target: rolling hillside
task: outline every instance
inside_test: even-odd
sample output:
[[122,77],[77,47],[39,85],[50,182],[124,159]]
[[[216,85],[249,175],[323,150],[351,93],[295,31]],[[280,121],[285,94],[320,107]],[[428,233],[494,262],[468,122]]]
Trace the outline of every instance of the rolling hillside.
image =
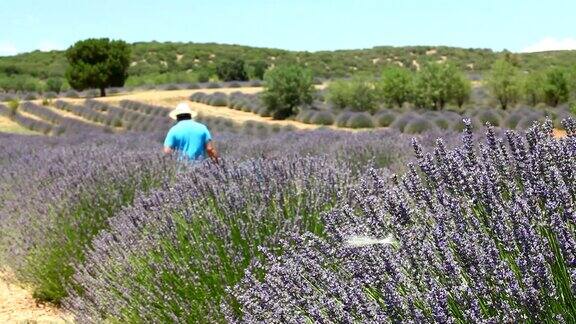
[[[506,52],[497,52],[487,49],[470,49],[426,46],[400,47],[385,46],[368,49],[309,52],[301,52],[233,45],[211,44],[142,42],[132,44],[132,61],[130,69],[130,77],[127,82],[128,86],[195,82],[199,79],[214,78],[215,67],[220,61],[238,57],[242,58],[248,65],[258,62],[265,62],[269,65],[276,65],[284,63],[298,63],[308,66],[314,73],[316,77],[325,78],[342,77],[357,73],[379,74],[383,67],[390,64],[395,64],[416,69],[427,61],[448,61],[469,72],[473,77],[488,69],[498,56],[507,55],[522,68],[526,70],[541,69],[552,65],[571,66],[576,65],[576,51],[570,51],[517,54]],[[40,52],[36,51],[9,57],[0,57],[0,89],[9,90],[40,91],[46,80],[52,78],[63,79],[67,63],[63,51]]]

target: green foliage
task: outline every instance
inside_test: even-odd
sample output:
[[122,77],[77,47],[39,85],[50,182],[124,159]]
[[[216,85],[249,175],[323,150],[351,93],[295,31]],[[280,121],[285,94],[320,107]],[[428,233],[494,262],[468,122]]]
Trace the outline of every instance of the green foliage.
[[313,94],[315,90],[313,83],[313,78],[312,73],[308,70],[296,65],[286,65],[277,67],[266,72],[265,77],[265,84],[264,91],[262,95],[262,100],[264,104],[272,114],[272,117],[276,119],[284,119],[294,113],[294,109],[299,106],[305,104],[311,104],[313,99]]
[[462,108],[463,105],[470,100],[471,93],[472,87],[470,80],[461,72],[457,72],[457,74],[453,84],[452,85],[451,94],[452,98],[459,108]]
[[396,118],[396,114],[391,111],[381,111],[375,116],[376,124],[380,127],[388,127],[393,123]]
[[355,129],[364,128],[373,128],[376,126],[371,115],[367,113],[356,113],[351,116],[348,120],[346,124],[346,127]]
[[545,80],[543,74],[539,72],[533,72],[524,78],[522,90],[527,103],[532,106],[536,106],[539,102],[540,103],[544,101],[544,96]]
[[333,125],[335,122],[335,118],[333,114],[331,112],[327,111],[316,111],[312,116],[310,120],[311,125],[312,124],[319,125]]
[[384,69],[381,80],[378,86],[379,91],[386,103],[391,106],[395,105],[398,107],[402,107],[403,103],[409,101],[413,93],[413,77],[412,72],[407,69],[395,66]]
[[340,79],[330,82],[327,88],[327,99],[335,108],[340,109],[344,109],[348,106],[349,100],[351,96],[350,91],[349,82],[345,80]]
[[434,124],[427,119],[423,117],[418,117],[420,118],[415,118],[408,122],[404,129],[404,132],[410,134],[418,134],[426,132],[435,129],[435,128]]
[[269,66],[266,62],[262,60],[257,60],[259,61],[252,62],[249,66],[249,73],[250,79],[255,80],[263,80],[266,72]]
[[501,123],[501,119],[499,115],[498,115],[494,112],[490,110],[486,110],[481,112],[477,115],[478,120],[482,125],[486,125],[486,123],[489,123],[490,125],[498,127]]
[[518,69],[506,60],[502,59],[494,63],[487,79],[487,85],[491,93],[498,101],[502,109],[506,109],[508,106],[517,102],[519,98],[521,89]]
[[218,77],[221,81],[244,81],[248,80],[248,76],[245,69],[245,62],[240,59],[236,58],[232,60],[223,61],[218,64],[216,68],[216,73]]
[[95,88],[100,89],[101,96],[105,96],[105,88],[110,87],[119,87],[123,86],[128,76],[128,68],[130,64],[130,47],[123,41],[118,40],[112,41],[106,38],[100,39],[89,39],[78,42],[66,50],[66,57],[70,65],[66,71],[66,77],[70,85],[77,90],[83,90],[89,88]]
[[423,109],[430,105],[436,110],[440,110],[444,108],[447,103],[451,101],[457,101],[463,104],[470,92],[469,82],[455,66],[445,63],[439,63],[433,62],[425,65],[417,75],[415,82],[415,104]]
[[59,78],[51,78],[46,81],[45,90],[48,91],[58,93],[62,90],[63,82],[63,80]]
[[351,80],[339,80],[331,83],[328,87],[328,101],[332,103],[335,107],[342,109],[345,108],[349,108],[355,111],[367,111],[372,112],[377,108],[378,100],[378,95],[373,80],[364,76],[356,76]]
[[135,171],[135,174],[122,181],[111,183],[95,183],[95,191],[82,193],[77,199],[72,208],[54,212],[53,218],[55,222],[46,240],[47,244],[35,248],[26,258],[26,264],[21,274],[25,281],[32,284],[34,288],[33,294],[36,299],[58,303],[67,295],[66,289],[71,282],[75,263],[83,261],[85,252],[85,248],[89,246],[93,238],[103,229],[107,227],[107,220],[123,207],[131,204],[137,192],[145,192],[161,184],[162,175],[153,173],[144,165],[141,170]]
[[552,68],[546,72],[545,76],[544,93],[544,97],[547,104],[553,107],[557,106],[568,101],[570,94],[567,75],[564,69],[558,68]]
[[10,111],[10,117],[11,117],[15,116],[18,110],[20,104],[18,100],[16,99],[12,100],[11,99],[8,103],[8,107]]

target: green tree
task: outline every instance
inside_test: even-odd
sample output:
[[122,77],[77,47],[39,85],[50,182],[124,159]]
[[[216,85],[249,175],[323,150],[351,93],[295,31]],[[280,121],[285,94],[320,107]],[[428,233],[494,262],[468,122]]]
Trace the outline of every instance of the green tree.
[[269,66],[266,62],[262,60],[257,60],[259,61],[255,61],[250,64],[250,77],[251,79],[262,80]]
[[274,119],[284,119],[293,114],[296,107],[305,104],[311,104],[313,100],[313,95],[315,91],[312,73],[308,70],[297,65],[283,65],[267,71],[264,77],[264,91],[262,95],[262,99]]
[[453,101],[461,108],[470,98],[472,89],[471,83],[464,73],[458,72],[455,77],[454,82],[451,86],[450,96]]
[[126,42],[119,40],[113,40],[111,41],[107,38],[89,39],[78,42],[66,50],[66,57],[69,63],[69,66],[66,72],[66,77],[70,86],[76,90],[82,90],[90,88],[95,88],[100,89],[100,96],[106,96],[105,89],[110,86],[117,87],[123,86],[128,76],[128,70],[130,63],[130,48]]
[[58,93],[61,91],[63,84],[63,83],[62,79],[58,78],[51,78],[46,81],[46,87],[45,85],[46,91],[49,91],[57,93]]
[[376,110],[378,102],[378,95],[375,87],[374,80],[365,76],[355,76],[350,82],[350,94],[348,106],[349,107],[356,111],[364,111],[373,112]]
[[532,106],[536,106],[539,103],[544,101],[544,77],[542,73],[535,71],[526,76],[523,82],[522,90],[528,104]]
[[244,81],[248,80],[248,76],[245,69],[245,64],[243,60],[237,58],[232,60],[226,60],[219,63],[216,68],[216,73],[218,77],[221,81]]
[[560,68],[552,68],[546,72],[545,76],[544,91],[544,97],[548,105],[555,107],[569,100],[570,92],[568,82],[568,78],[564,69]]
[[456,87],[462,82],[461,73],[455,66],[445,63],[439,63],[433,62],[425,65],[417,75],[415,82],[415,103],[421,107],[426,107],[423,105],[432,105],[436,111],[444,108],[447,103],[455,98],[455,89],[463,90]]
[[514,104],[518,99],[520,95],[520,82],[518,69],[506,60],[501,58],[494,63],[487,77],[487,85],[491,93],[498,101],[503,109],[506,109],[510,104]]
[[378,102],[378,94],[373,80],[365,76],[356,76],[350,80],[338,80],[330,83],[327,90],[328,92],[328,101],[334,105],[335,107],[340,109],[349,108],[356,111],[373,111],[376,109]]
[[334,81],[330,82],[327,88],[327,99],[334,107],[338,109],[342,109],[346,108],[349,104],[351,95],[351,91],[350,82],[342,79],[339,79]]
[[407,69],[394,66],[385,69],[382,74],[381,82],[378,85],[378,89],[385,101],[389,105],[395,105],[400,107],[413,96],[413,77],[411,72]]

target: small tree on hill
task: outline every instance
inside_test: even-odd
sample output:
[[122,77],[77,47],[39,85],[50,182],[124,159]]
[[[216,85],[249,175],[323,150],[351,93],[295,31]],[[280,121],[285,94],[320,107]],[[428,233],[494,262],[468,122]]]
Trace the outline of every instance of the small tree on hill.
[[552,68],[546,72],[545,78],[544,89],[544,97],[548,105],[555,107],[559,105],[568,101],[570,94],[567,75],[563,69],[559,68]]
[[457,104],[457,106],[461,108],[464,104],[470,100],[472,88],[471,82],[465,74],[459,71],[455,74],[454,82],[451,87],[450,96],[453,101]]
[[293,114],[296,107],[305,104],[311,104],[313,100],[313,95],[315,91],[312,73],[308,70],[296,65],[284,65],[267,71],[264,77],[265,84],[262,96],[263,102],[271,113],[274,119],[284,119]]
[[544,101],[544,78],[541,72],[532,72],[524,79],[523,86],[523,93],[526,100],[529,105],[534,106],[539,103]]
[[63,84],[62,79],[58,78],[51,78],[46,81],[46,91],[50,91],[52,92],[59,93],[62,89]]
[[252,64],[250,64],[251,71],[250,72],[250,78],[253,79],[259,80],[263,80],[265,73],[269,66],[265,61],[260,60],[258,61],[252,62]]
[[381,80],[378,86],[378,90],[388,105],[394,105],[401,107],[403,103],[409,100],[413,93],[413,78],[412,73],[408,69],[394,66],[384,69]]
[[517,102],[520,92],[519,71],[510,63],[504,59],[500,59],[494,63],[491,70],[488,75],[487,81],[487,85],[491,93],[498,101],[503,109],[505,109],[511,104]]
[[130,48],[126,42],[119,40],[115,41],[111,41],[107,38],[100,39],[89,39],[78,42],[66,50],[66,57],[69,63],[69,66],[66,72],[66,77],[71,87],[79,91],[91,88],[96,88],[100,89],[100,95],[105,96],[105,89],[110,86],[117,87],[123,86],[128,76],[128,70],[130,63]]
[[248,76],[245,69],[245,62],[240,59],[229,60],[220,62],[216,67],[216,71],[218,78],[222,81],[244,81],[248,80]]
[[446,63],[437,63],[433,62],[425,65],[418,74],[415,83],[415,103],[419,106],[431,104],[437,110],[443,109],[447,103],[455,98],[456,90],[463,92],[467,90],[459,88],[463,85],[462,81],[461,72],[455,67]]

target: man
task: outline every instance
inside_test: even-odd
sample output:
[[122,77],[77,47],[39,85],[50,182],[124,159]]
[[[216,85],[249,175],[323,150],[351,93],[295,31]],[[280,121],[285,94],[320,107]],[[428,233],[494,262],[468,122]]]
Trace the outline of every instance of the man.
[[193,120],[197,115],[196,111],[192,111],[186,102],[182,102],[169,114],[170,118],[177,120],[177,123],[169,131],[164,142],[164,154],[171,154],[176,151],[182,157],[193,161],[202,160],[208,156],[218,165],[218,156],[213,144],[211,134],[206,126]]

